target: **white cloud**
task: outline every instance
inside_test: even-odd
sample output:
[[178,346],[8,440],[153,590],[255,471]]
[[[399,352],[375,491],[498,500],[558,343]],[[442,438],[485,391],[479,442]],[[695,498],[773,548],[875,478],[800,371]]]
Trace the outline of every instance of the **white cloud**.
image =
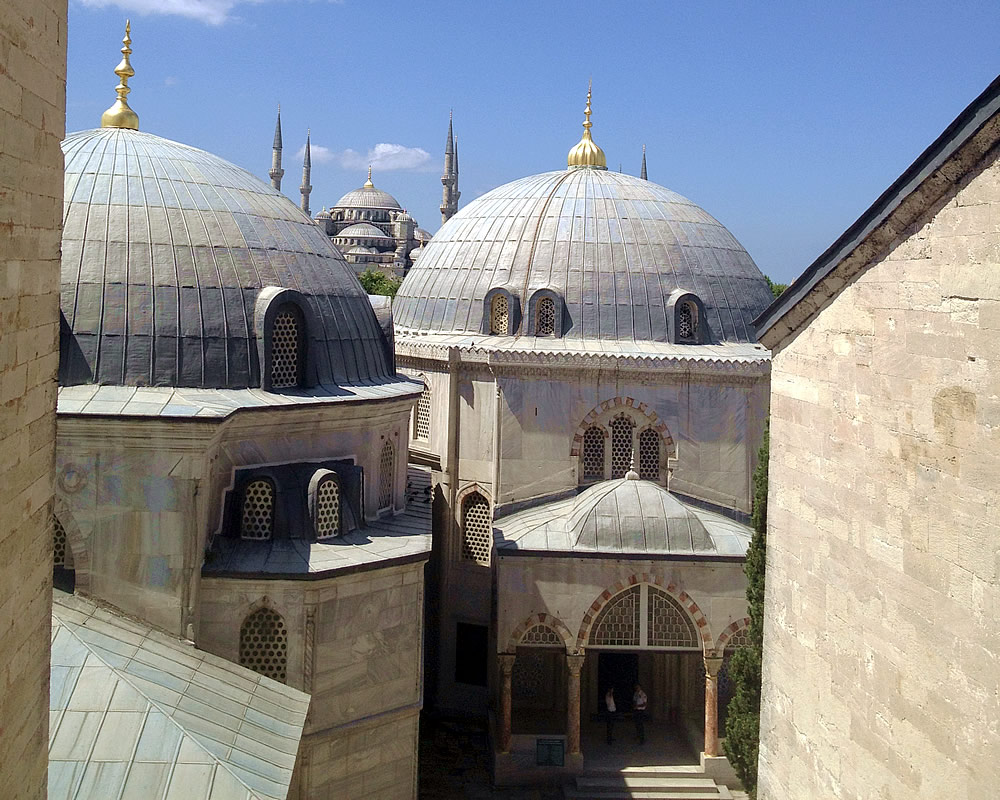
[[[379,143],[365,153],[361,153],[352,149],[334,151],[321,145],[311,144],[311,157],[313,162],[323,164],[333,163],[350,170],[362,170],[371,165],[374,170],[383,172],[394,171],[433,171],[435,167],[430,154],[421,148],[389,143]],[[298,150],[297,158],[301,159],[304,155],[304,146]]]
[[168,87],[176,86],[178,83],[178,79],[174,76],[167,76],[164,80],[164,85]]
[[[238,5],[249,4],[259,4],[275,1],[279,2],[288,0],[77,0],[81,5],[94,8],[116,7],[127,13],[181,16],[212,25],[220,25],[232,19],[231,13]],[[329,2],[339,4],[344,0],[329,0]]]

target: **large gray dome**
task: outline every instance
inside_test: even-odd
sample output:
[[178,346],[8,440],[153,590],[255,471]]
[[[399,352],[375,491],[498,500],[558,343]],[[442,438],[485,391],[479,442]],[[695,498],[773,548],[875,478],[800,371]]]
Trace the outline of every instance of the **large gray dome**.
[[63,143],[65,162],[64,227],[62,241],[62,314],[60,384],[86,383],[216,388],[248,388],[261,386],[254,304],[265,287],[282,287],[297,292],[310,319],[307,343],[314,383],[322,385],[377,381],[393,374],[386,343],[363,289],[347,263],[321,230],[282,195],[241,168],[203,151],[136,130],[105,128],[71,134]]
[[[668,298],[679,289],[696,295],[704,305],[711,341],[756,342],[752,321],[773,299],[764,277],[736,238],[708,213],[679,194],[645,180],[601,169],[578,168],[526,177],[490,191],[458,212],[437,232],[403,282],[394,303],[395,324],[401,333],[444,332],[482,333],[486,293],[501,286],[525,307],[538,289],[547,289],[561,297],[564,309],[563,336],[568,339],[668,342]],[[527,334],[527,313],[514,335]]]

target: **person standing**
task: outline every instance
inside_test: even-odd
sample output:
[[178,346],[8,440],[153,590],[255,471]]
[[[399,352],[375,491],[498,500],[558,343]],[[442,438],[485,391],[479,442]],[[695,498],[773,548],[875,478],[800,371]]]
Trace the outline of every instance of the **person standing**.
[[605,695],[607,744],[610,745],[613,741],[613,733],[614,719],[616,712],[616,707],[613,687],[609,687]]
[[644,727],[644,722],[648,700],[647,696],[640,684],[636,683],[633,698],[633,710],[636,733],[640,744],[643,744],[645,740]]

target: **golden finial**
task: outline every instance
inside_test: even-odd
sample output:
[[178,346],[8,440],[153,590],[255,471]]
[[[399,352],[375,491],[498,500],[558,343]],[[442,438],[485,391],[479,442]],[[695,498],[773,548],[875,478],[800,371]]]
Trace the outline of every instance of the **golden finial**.
[[587,102],[585,110],[585,119],[583,123],[584,132],[580,142],[568,152],[568,167],[586,167],[606,169],[607,167],[605,154],[602,149],[593,142],[590,130],[592,126],[590,119],[591,113],[592,80],[588,85]]
[[374,188],[374,185],[372,181],[372,167],[373,166],[369,165],[368,170],[368,175],[367,180],[363,187],[364,188]]
[[129,55],[131,54],[130,21],[127,20],[121,51],[123,58],[114,71],[120,80],[116,90],[118,96],[116,102],[102,115],[101,126],[138,130],[138,116],[128,105],[126,97],[131,90],[128,86],[128,79],[134,76],[135,72],[129,61]]

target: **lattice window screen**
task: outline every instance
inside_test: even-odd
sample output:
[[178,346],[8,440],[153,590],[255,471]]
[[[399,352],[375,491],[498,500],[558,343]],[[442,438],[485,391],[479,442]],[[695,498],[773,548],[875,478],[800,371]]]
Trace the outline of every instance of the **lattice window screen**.
[[640,433],[638,439],[639,461],[639,474],[642,479],[654,481],[658,481],[660,476],[660,437],[657,431],[651,428],[647,428]]
[[319,483],[317,488],[315,529],[317,538],[322,539],[338,536],[340,532],[341,506],[340,489],[336,479],[328,478]]
[[283,683],[286,679],[287,659],[287,631],[281,616],[274,610],[267,608],[260,608],[245,619],[240,629],[239,654],[239,664]]
[[742,647],[749,646],[748,629],[744,627],[737,631],[730,637],[725,646],[725,650],[734,650]]
[[241,537],[245,539],[263,540],[271,537],[273,529],[274,505],[274,490],[272,485],[269,481],[261,479],[249,482],[244,491],[241,530]]
[[519,646],[563,646],[563,641],[556,631],[543,624],[537,624],[526,631],[519,642]]
[[283,310],[278,313],[273,322],[271,338],[271,388],[286,388],[298,386],[300,382],[299,378],[300,364],[299,341],[300,337],[299,320],[291,310]]
[[546,297],[539,300],[537,306],[536,335],[553,335],[555,327],[555,302],[550,298]]
[[678,313],[678,338],[682,340],[688,340],[694,338],[697,328],[697,320],[692,307],[691,303],[683,303],[680,307]]
[[516,697],[525,698],[532,698],[540,696],[546,687],[546,654],[535,652],[519,652],[513,668],[512,679],[512,692]]
[[488,566],[490,562],[490,553],[492,538],[490,507],[488,501],[480,493],[474,492],[465,498],[462,506],[463,558],[474,561],[479,564]]
[[53,518],[53,563],[54,567],[70,567],[71,557],[68,558],[69,551],[65,529],[58,518]]
[[391,442],[387,439],[384,443],[381,451],[379,463],[378,506],[379,510],[393,507],[394,469],[395,465],[394,448]]
[[601,610],[594,624],[590,639],[591,645],[610,645],[639,647],[640,643],[640,586],[633,586],[616,596]]
[[491,305],[490,332],[495,335],[507,335],[509,324],[509,306],[507,297],[502,294],[497,294],[492,298]]
[[699,647],[699,638],[695,626],[676,600],[661,590],[653,586],[648,587],[648,645],[652,647]]
[[431,390],[429,386],[425,385],[417,404],[415,419],[415,438],[426,441],[429,440],[431,417]]
[[609,426],[611,430],[611,479],[623,478],[625,474],[630,468],[632,459],[633,433],[634,421],[628,416],[623,414],[611,420]]
[[603,479],[605,475],[605,439],[604,432],[599,426],[592,426],[585,431],[582,446],[583,478],[588,479]]

